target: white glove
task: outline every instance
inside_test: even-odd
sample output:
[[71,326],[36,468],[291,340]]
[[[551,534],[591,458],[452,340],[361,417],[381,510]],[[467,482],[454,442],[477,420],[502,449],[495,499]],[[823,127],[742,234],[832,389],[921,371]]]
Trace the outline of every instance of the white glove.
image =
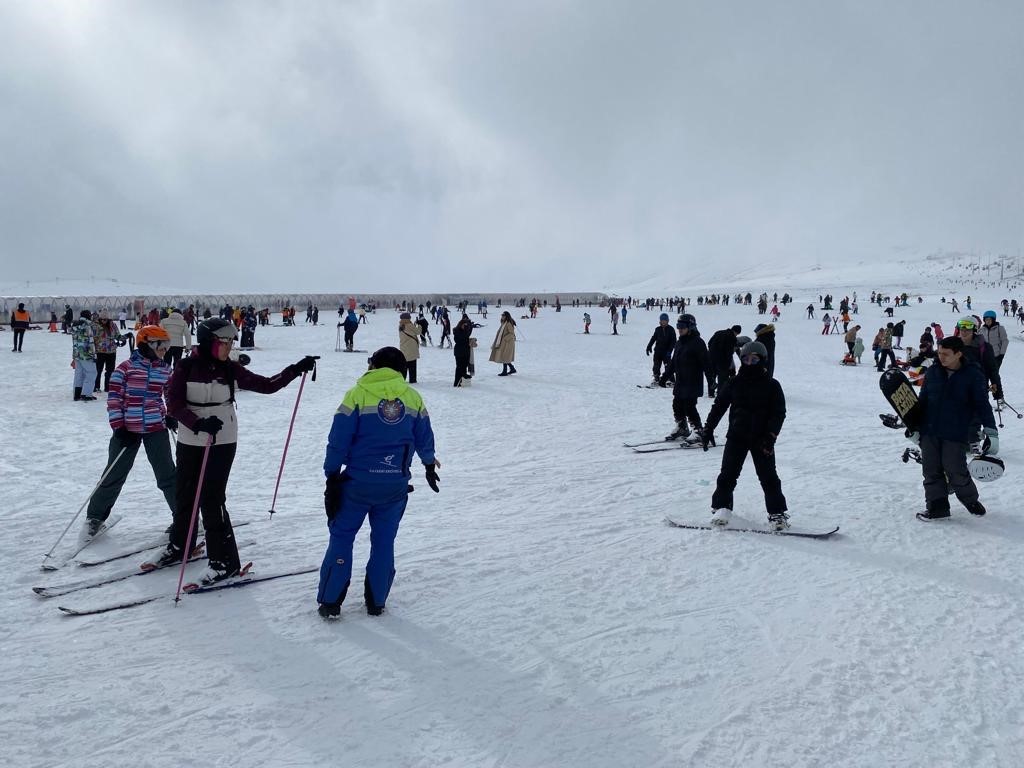
[[993,428],[985,428],[984,433],[986,437],[985,442],[985,447],[983,453],[986,455],[997,455],[999,448],[999,439],[997,430]]

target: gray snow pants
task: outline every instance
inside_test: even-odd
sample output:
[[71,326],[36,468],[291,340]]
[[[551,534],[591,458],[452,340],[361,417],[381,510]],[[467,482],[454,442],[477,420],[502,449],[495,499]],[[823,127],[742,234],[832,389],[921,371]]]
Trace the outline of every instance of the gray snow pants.
[[171,454],[169,438],[166,429],[142,435],[140,442],[123,443],[115,433],[111,436],[108,449],[108,467],[118,455],[122,448],[127,448],[91,499],[88,507],[87,518],[91,519],[106,520],[117,500],[135,460],[140,444],[144,446],[148,460],[153,468],[158,487],[162,492],[173,516],[176,504],[176,469]]
[[968,444],[945,440],[928,435],[922,435],[920,439],[922,473],[926,503],[946,498],[951,490],[959,501],[966,505],[979,499],[979,493],[967,467]]

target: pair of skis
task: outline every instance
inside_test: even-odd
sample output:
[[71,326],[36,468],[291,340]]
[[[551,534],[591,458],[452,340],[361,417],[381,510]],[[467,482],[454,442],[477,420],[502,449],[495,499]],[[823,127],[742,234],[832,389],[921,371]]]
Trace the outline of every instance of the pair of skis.
[[[673,441],[662,439],[663,440],[638,443],[623,443],[624,447],[630,448],[636,453],[653,453],[683,449],[701,449],[703,445],[698,441],[694,442],[685,440],[681,441]],[[708,447],[715,447],[714,443]]]
[[[318,566],[253,576],[251,562],[246,564],[238,575],[209,584],[188,583],[183,587],[183,591],[190,595],[207,593],[289,577],[313,573],[319,570]],[[95,615],[139,606],[167,598],[167,594],[158,594],[132,600],[111,603],[89,608],[77,608],[58,605],[58,609],[66,615],[77,616]],[[140,571],[139,574],[148,572]]]

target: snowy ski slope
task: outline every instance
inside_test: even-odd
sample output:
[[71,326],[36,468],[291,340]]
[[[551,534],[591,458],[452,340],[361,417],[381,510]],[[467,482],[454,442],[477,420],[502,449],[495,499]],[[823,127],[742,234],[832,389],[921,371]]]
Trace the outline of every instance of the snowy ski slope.
[[[583,309],[543,310],[537,320],[520,320],[516,376],[498,378],[486,352],[498,324],[496,311],[485,321],[473,387],[456,391],[450,350],[423,349],[418,386],[432,415],[441,462],[441,494],[429,493],[420,470],[397,543],[397,576],[385,617],[367,617],[354,585],[340,622],[325,623],[315,615],[315,574],[171,602],[177,573],[163,572],[60,598],[41,600],[30,589],[113,571],[122,565],[42,574],[38,563],[104,469],[108,432],[102,403],[72,403],[68,336],[30,332],[22,356],[5,351],[0,401],[4,584],[0,591],[0,765],[102,767],[465,766],[619,768],[623,766],[1006,766],[1024,766],[1024,593],[1024,514],[1020,508],[1024,421],[1010,420],[1001,434],[1006,476],[980,490],[990,515],[973,519],[955,503],[952,521],[926,525],[913,518],[923,504],[919,469],[898,460],[906,441],[876,418],[885,408],[872,366],[838,366],[845,345],[802,315],[817,290],[800,290],[779,324],[777,375],[787,394],[789,416],[776,450],[793,523],[837,522],[841,533],[826,542],[673,529],[662,522],[666,512],[707,515],[721,452],[679,451],[637,456],[621,443],[659,438],[672,427],[669,391],[636,388],[651,378],[644,349],[658,314],[635,309],[613,338],[605,312],[594,307],[592,336],[581,336]],[[265,519],[298,384],[274,396],[239,394],[240,447],[227,493],[234,520],[256,520],[240,536],[257,572],[319,564],[326,541],[321,466],[330,419],[343,393],[365,369],[365,355],[334,354],[334,316],[325,312],[326,325],[260,329],[251,368],[269,375],[306,353],[323,355],[318,379],[305,387],[274,519]],[[94,551],[112,551],[163,530],[169,516],[141,454],[117,508],[126,517]],[[692,307],[704,336],[737,322],[749,333],[760,319],[752,307]],[[1012,345],[1003,370],[1008,400],[1024,410],[1024,345],[1011,318]],[[901,309],[910,343],[932,319],[951,329],[955,316],[931,294],[924,305]],[[62,617],[56,604],[83,606],[154,594],[168,597],[134,609],[87,618]],[[396,341],[397,313],[381,310],[357,334],[356,347],[371,350]],[[749,462],[737,490],[737,512],[761,519],[764,502]],[[885,317],[867,301],[868,280],[858,287],[866,345]],[[1003,297],[996,290],[968,290],[979,313]],[[357,539],[357,575],[366,559],[366,531]],[[753,292],[791,287],[751,282]]]

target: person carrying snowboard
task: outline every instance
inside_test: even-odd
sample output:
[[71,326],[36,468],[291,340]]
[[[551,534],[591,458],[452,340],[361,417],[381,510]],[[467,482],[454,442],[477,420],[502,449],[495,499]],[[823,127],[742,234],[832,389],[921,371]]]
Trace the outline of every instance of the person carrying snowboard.
[[646,348],[646,353],[649,357],[653,354],[652,385],[661,385],[662,366],[667,371],[670,365],[672,351],[677,339],[676,332],[669,324],[669,314],[661,313],[659,317],[659,325],[655,328],[651,338]]
[[159,489],[163,494],[173,517],[176,507],[176,469],[172,459],[167,429],[177,429],[177,422],[166,414],[164,393],[171,374],[171,367],[163,360],[172,343],[168,332],[160,326],[145,326],[136,333],[136,348],[128,359],[117,366],[110,378],[107,411],[110,426],[113,431],[108,444],[108,466],[113,467],[90,500],[86,516],[85,536],[91,538],[109,516],[133,465],[140,446],[144,447]]
[[729,423],[720,471],[712,500],[712,525],[728,525],[732,515],[734,490],[748,452],[764,492],[769,524],[775,531],[789,528],[786,502],[776,468],[774,448],[786,415],[785,397],[781,386],[769,373],[766,365],[767,351],[762,343],[753,341],[744,345],[741,351],[741,367],[737,375],[719,390],[704,428],[700,433],[701,444],[705,452],[714,442],[713,431],[728,409]]
[[919,433],[909,434],[909,440],[919,443],[926,504],[926,512],[917,514],[921,519],[932,520],[950,517],[949,493],[953,492],[971,514],[981,516],[986,512],[967,466],[968,447],[973,421],[980,420],[987,438],[987,455],[998,454],[998,434],[986,388],[986,378],[979,365],[965,356],[963,339],[952,335],[939,342],[937,353],[938,365],[932,365],[926,371],[919,401],[920,414],[918,418]]
[[394,578],[394,543],[409,497],[413,451],[424,465],[427,484],[435,493],[439,492],[437,471],[441,465],[435,455],[434,437],[427,411],[419,394],[404,381],[405,357],[401,351],[391,346],[377,350],[369,360],[369,369],[346,394],[333,419],[324,462],[326,481],[324,496],[330,539],[321,568],[317,598],[319,614],[325,618],[337,618],[351,582],[353,540],[367,517],[370,524],[370,554],[364,578],[364,597],[367,613],[376,616],[383,612]]
[[[235,390],[240,389],[266,394],[277,392],[305,372],[315,370],[315,358],[306,356],[269,379],[254,373],[229,357],[238,333],[230,321],[218,318],[203,321],[197,328],[197,350],[176,365],[167,388],[167,412],[180,423],[176,455],[176,507],[167,545],[143,565],[161,567],[181,561],[186,544],[192,551],[198,526],[192,527],[193,541],[186,542],[194,503],[198,493],[209,558],[208,568],[198,581],[202,584],[210,584],[238,574],[241,565],[230,517],[226,508],[226,487],[236,450],[238,430],[235,406]],[[199,488],[199,477],[204,460],[207,455],[203,485]]]

